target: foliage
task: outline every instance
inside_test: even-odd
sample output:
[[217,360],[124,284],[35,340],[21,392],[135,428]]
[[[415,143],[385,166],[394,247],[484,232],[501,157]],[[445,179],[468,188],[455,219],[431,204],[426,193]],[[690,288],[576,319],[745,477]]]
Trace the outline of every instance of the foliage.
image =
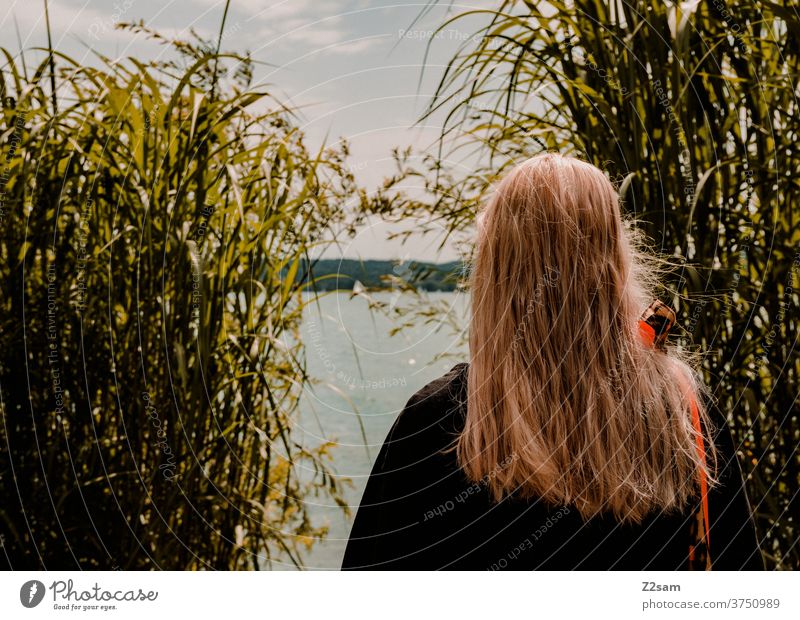
[[[343,164],[347,147],[308,152],[287,108],[250,84],[253,63],[245,56],[215,53],[213,43],[160,40],[177,51],[177,61],[156,63],[101,58],[89,66],[55,53],[31,70],[7,51],[0,85],[2,165],[0,320],[2,423],[0,430],[0,530],[4,562],[16,569],[263,568],[275,561],[302,563],[302,551],[327,530],[311,520],[305,500],[325,495],[341,503],[340,480],[331,475],[327,444],[311,451],[292,439],[291,422],[305,375],[298,325],[304,301],[302,264],[312,249],[343,227],[344,204],[363,199]],[[125,26],[159,37],[140,24]]]

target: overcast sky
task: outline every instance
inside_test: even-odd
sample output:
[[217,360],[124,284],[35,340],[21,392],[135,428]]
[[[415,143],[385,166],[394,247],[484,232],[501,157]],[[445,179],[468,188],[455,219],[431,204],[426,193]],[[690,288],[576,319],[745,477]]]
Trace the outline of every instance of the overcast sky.
[[[447,16],[496,3],[489,0],[466,0],[460,3],[393,2],[389,0],[232,0],[222,47],[229,50],[250,51],[255,60],[271,65],[258,68],[256,82],[301,108],[300,122],[312,146],[346,137],[352,148],[351,165],[360,181],[370,189],[392,171],[391,148],[413,144],[417,150],[432,145],[439,131],[434,122],[425,127],[414,127],[452,53],[469,38],[486,17],[477,16],[450,26],[435,39],[423,73],[424,54],[432,32]],[[92,49],[111,57],[133,56],[148,59],[164,54],[165,48],[140,36],[114,29],[114,23],[142,20],[165,34],[186,35],[191,27],[204,37],[216,39],[225,0],[50,0],[50,16],[55,48],[77,59],[90,62]],[[376,258],[410,257],[428,260],[451,260],[456,254],[449,245],[442,254],[435,251],[438,239],[414,237],[404,246],[386,241],[387,227],[376,224],[364,230],[342,253],[349,257]],[[10,0],[0,10],[0,45],[18,53],[17,26],[23,50],[46,45],[43,0]]]

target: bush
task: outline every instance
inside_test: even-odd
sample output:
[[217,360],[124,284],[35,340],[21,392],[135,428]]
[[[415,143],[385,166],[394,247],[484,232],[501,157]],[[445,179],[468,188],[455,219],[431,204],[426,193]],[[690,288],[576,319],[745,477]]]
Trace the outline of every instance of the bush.
[[[7,52],[0,86],[2,147],[0,345],[0,391],[3,423],[0,432],[0,530],[4,562],[16,569],[264,568],[277,558],[301,564],[303,551],[326,528],[311,522],[303,499],[325,493],[341,503],[339,483],[330,473],[326,445],[308,451],[292,439],[290,423],[306,375],[297,334],[308,251],[341,224],[346,201],[360,196],[343,164],[346,149],[308,152],[287,108],[249,84],[252,66],[248,58],[216,53],[209,43],[161,40],[178,51],[177,60],[168,63],[116,62],[101,57],[96,66],[84,66],[56,53],[30,72]],[[127,26],[160,38],[140,25]]]

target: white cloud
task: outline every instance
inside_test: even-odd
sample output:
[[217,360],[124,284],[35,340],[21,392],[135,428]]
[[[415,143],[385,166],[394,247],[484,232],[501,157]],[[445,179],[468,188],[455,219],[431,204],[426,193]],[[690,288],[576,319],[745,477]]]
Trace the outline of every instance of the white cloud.
[[[54,47],[58,47],[59,39],[71,34],[89,42],[100,36],[108,36],[111,32],[115,36],[134,38],[132,34],[115,31],[113,23],[126,20],[122,13],[116,14],[108,13],[86,7],[74,8],[56,0],[50,2],[48,7]],[[4,29],[11,29],[15,18],[19,26],[23,48],[33,45],[43,44],[41,36],[46,34],[45,12],[38,8],[31,10],[28,2],[19,1],[14,3],[1,24]]]
[[341,43],[333,45],[325,50],[325,52],[346,55],[362,53],[371,48],[375,47],[376,44],[380,42],[381,37],[372,36],[356,39],[349,41],[342,41]]
[[[319,13],[320,3],[316,2],[316,8],[310,0],[236,0],[231,2],[231,10],[245,14],[250,19],[255,18],[272,21],[285,19],[302,15],[312,15]],[[225,7],[225,0],[195,0],[208,6],[217,7],[221,10]]]

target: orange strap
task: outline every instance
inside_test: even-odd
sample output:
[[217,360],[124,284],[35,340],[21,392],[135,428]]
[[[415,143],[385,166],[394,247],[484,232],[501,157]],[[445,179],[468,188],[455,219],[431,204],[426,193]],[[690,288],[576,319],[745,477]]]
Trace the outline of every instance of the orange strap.
[[[705,470],[701,470],[699,475],[704,525],[704,537],[707,555],[710,559],[709,519],[708,494],[708,487],[706,474]],[[689,396],[693,424],[697,433],[696,440],[697,450],[704,468],[706,465],[706,455],[699,412],[696,400],[689,390],[686,389]],[[682,379],[681,381],[685,388],[687,387]]]
[[[679,380],[685,393],[689,399],[693,425],[696,432],[696,447],[702,463],[705,469],[706,461],[706,454],[698,406],[694,395],[686,382],[685,378],[681,374]],[[704,468],[699,472],[699,478],[704,528],[704,539],[706,547],[707,568],[710,568],[709,510],[708,503],[708,486],[706,473]],[[640,334],[643,340],[650,345],[654,345],[656,333],[654,328],[643,320],[639,322]]]

